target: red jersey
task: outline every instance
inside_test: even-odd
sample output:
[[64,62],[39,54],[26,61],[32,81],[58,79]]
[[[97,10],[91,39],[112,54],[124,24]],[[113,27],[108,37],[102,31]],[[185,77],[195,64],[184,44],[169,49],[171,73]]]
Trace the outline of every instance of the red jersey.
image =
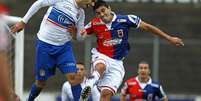
[[91,20],[89,24],[85,26],[88,35],[89,34],[95,34],[97,39],[97,45],[96,49],[101,53],[111,58],[120,60],[128,54],[128,32],[131,26],[132,27],[137,28],[139,24],[140,20],[139,17],[138,17],[134,15],[115,15],[114,13],[113,19],[110,23],[106,24],[99,18],[95,18]]
[[155,101],[157,96],[159,99],[160,97],[160,99],[166,96],[163,90],[161,85],[160,85],[156,82],[155,82],[150,79],[148,82],[148,83],[145,84],[144,87],[141,86],[139,80],[138,81],[137,77],[135,77],[137,78],[133,77],[129,79],[125,82],[124,86],[121,91],[121,94],[126,95],[128,94],[130,97],[130,101],[142,100],[149,101]]

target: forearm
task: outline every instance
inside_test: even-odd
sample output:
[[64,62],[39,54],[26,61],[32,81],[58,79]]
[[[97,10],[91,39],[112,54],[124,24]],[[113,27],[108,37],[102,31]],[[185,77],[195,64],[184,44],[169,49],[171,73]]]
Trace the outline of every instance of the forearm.
[[147,31],[148,31],[158,36],[167,40],[169,40],[171,36],[166,33],[162,31],[158,28],[152,25],[149,25]]
[[50,5],[51,4],[47,1],[49,0],[39,0],[35,2],[34,2],[25,15],[22,20],[24,23],[27,23],[29,20],[40,8]]
[[141,21],[140,24],[140,29],[153,33],[153,34],[165,39],[169,41],[169,38],[172,37],[158,28],[154,26],[143,21]]

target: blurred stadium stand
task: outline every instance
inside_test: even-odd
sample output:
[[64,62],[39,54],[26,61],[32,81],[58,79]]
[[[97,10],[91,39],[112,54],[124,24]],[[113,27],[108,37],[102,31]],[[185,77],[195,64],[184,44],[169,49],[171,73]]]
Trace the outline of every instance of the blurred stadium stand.
[[[197,95],[201,95],[201,30],[200,26],[201,22],[201,0],[106,0],[110,2],[112,8],[116,13],[125,14],[133,14],[137,15],[146,21],[150,23],[155,25],[160,28],[164,31],[183,38],[185,43],[185,47],[181,48],[177,48],[169,44],[163,40],[158,40],[160,41],[159,48],[159,63],[158,80],[162,83],[163,87],[168,94],[176,95],[180,94],[185,96],[190,99],[185,101],[192,101],[192,96]],[[153,39],[155,38],[146,32],[141,32],[134,29],[130,29],[132,30],[129,35],[131,44],[131,50],[125,62],[126,74],[125,79],[132,76],[136,75],[136,65],[139,61],[144,60],[148,60],[153,66]],[[25,60],[24,65],[25,71],[24,75],[25,79],[24,83],[25,85],[25,89],[28,90],[31,86],[34,79],[34,43],[40,24],[39,22],[42,20],[45,10],[41,10],[29,22],[25,31]],[[18,1],[14,3],[10,2],[7,3],[11,10],[11,15],[23,16],[27,10],[30,5],[35,1],[33,0],[15,0]],[[74,46],[74,51],[77,61],[84,61],[89,63],[90,60],[86,58],[83,54],[87,49],[84,48],[90,47],[89,40],[88,42],[73,42]],[[59,92],[61,88],[62,84],[65,80],[58,70],[57,76],[49,79],[45,91],[55,91]],[[86,9],[87,17],[88,22],[92,17],[94,15],[91,9]],[[92,38],[92,46],[95,44]],[[87,43],[88,46],[85,46],[85,43]]]

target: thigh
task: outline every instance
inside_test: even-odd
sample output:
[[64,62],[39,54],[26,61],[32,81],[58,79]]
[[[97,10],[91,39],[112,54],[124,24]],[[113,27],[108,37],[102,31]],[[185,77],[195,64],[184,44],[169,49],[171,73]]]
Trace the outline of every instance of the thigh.
[[59,54],[57,58],[57,63],[58,67],[63,74],[72,73],[76,73],[77,69],[76,68],[76,63],[72,48],[71,44],[70,43],[66,43],[62,48],[62,49],[63,50],[58,53]]
[[36,46],[35,62],[35,72],[36,80],[46,80],[51,76],[55,74],[56,64],[55,65],[56,61],[49,53],[50,48],[47,46],[49,45],[40,41],[37,41]]
[[121,84],[122,83],[125,72],[124,70],[123,63],[121,62],[114,61],[108,60],[106,61],[110,63],[107,64],[107,68],[104,74],[102,79],[99,80],[98,86],[100,87],[101,91],[105,89],[106,89],[110,90],[114,95]]

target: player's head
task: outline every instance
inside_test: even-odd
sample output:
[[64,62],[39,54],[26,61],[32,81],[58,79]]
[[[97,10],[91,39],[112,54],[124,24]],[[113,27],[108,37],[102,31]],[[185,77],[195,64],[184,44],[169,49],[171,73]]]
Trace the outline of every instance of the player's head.
[[90,6],[94,6],[95,0],[76,0],[77,3],[79,7],[86,8]]
[[105,21],[103,22],[108,23],[112,20],[113,16],[110,6],[104,1],[100,0],[99,0],[96,2],[95,3],[93,7],[94,10],[97,17],[102,19],[102,21]]
[[84,77],[86,74],[86,70],[84,64],[80,62],[79,61],[76,65],[77,69],[77,75],[82,76],[80,77]]
[[138,65],[138,76],[141,78],[145,78],[149,77],[150,73],[151,73],[150,68],[148,62],[144,61],[141,61]]

